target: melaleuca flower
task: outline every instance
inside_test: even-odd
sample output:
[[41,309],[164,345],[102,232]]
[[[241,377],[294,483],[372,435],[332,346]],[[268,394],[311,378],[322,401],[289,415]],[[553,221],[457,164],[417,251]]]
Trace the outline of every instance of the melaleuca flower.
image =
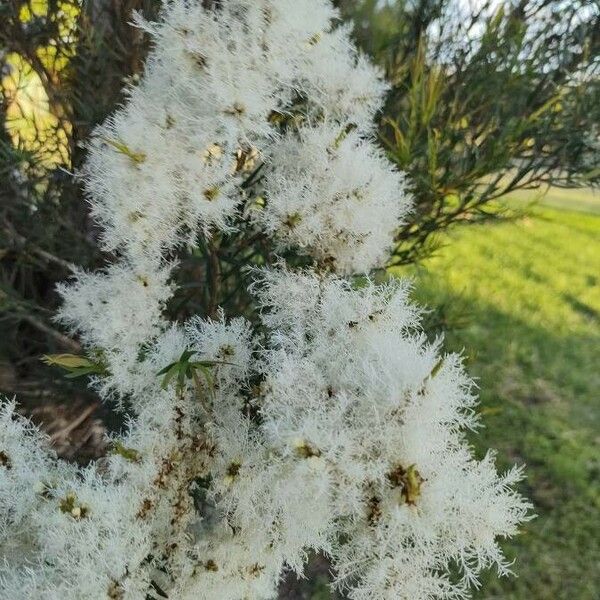
[[[145,72],[124,103],[94,134],[82,176],[93,214],[100,225],[102,248],[113,252],[113,263],[96,273],[77,272],[73,281],[58,288],[64,300],[58,319],[80,338],[86,354],[47,357],[47,361],[88,377],[101,398],[127,411],[123,430],[109,436],[107,455],[82,469],[56,458],[43,435],[15,412],[14,402],[5,402],[0,409],[0,597],[15,600],[140,600],[163,597],[179,600],[275,599],[282,572],[291,569],[301,574],[310,550],[326,552],[332,559],[338,584],[354,599],[465,599],[483,567],[507,570],[497,539],[514,534],[527,516],[528,504],[513,490],[521,471],[498,475],[491,453],[477,462],[464,435],[476,425],[474,389],[457,355],[445,355],[420,332],[419,309],[409,302],[406,283],[375,284],[342,277],[385,266],[396,230],[410,209],[403,176],[391,167],[373,141],[374,116],[382,105],[386,85],[378,71],[355,49],[329,0],[223,0],[212,7],[199,0],[166,1],[159,23],[136,22],[154,39]],[[192,285],[208,297],[195,317],[171,321],[177,285],[177,253],[194,244],[208,248],[209,267]],[[213,294],[221,282],[244,284],[239,260],[252,263],[255,249],[268,248],[253,264],[278,265],[257,275],[249,303],[234,304],[232,314],[216,307],[232,294]],[[294,265],[309,263],[314,270],[294,270]]]
[[411,203],[404,190],[404,177],[396,172],[380,151],[368,140],[363,139],[350,127],[332,123],[325,123],[317,127],[302,127],[297,135],[286,136],[272,147],[265,182],[266,206],[257,213],[256,219],[266,231],[277,239],[284,248],[296,247],[316,257],[320,263],[333,265],[336,271],[344,273],[365,272],[384,265],[392,246],[394,234]]
[[144,256],[153,258],[195,237],[199,229],[226,228],[242,198],[239,187],[244,171],[236,167],[238,152],[267,146],[273,134],[268,117],[275,111],[285,112],[295,94],[305,96],[306,114],[325,114],[366,131],[372,127],[372,115],[380,105],[385,87],[378,72],[350,45],[348,30],[330,28],[335,13],[326,1],[314,0],[302,6],[292,2],[274,3],[227,2],[218,16],[208,14],[199,5],[171,2],[162,27],[137,21],[154,36],[156,44],[139,85],[130,90],[128,102],[95,132],[83,178],[95,217],[104,225],[103,240],[105,248],[125,250],[133,258]]
[[[274,346],[263,354],[266,392],[261,404],[264,417],[262,427],[269,445],[296,463],[302,458],[318,462],[318,477],[328,484],[326,491],[317,497],[309,488],[304,496],[303,511],[327,513],[330,538],[328,547],[341,585],[349,586],[351,598],[452,598],[465,592],[481,570],[495,564],[501,573],[508,568],[495,539],[515,534],[530,508],[510,487],[522,477],[518,468],[498,476],[491,454],[481,461],[474,460],[464,433],[475,426],[473,385],[462,369],[460,356],[439,354],[439,343],[429,344],[419,329],[419,310],[407,301],[408,287],[402,282],[353,289],[347,281],[329,277],[321,279],[310,273],[271,272],[266,275],[263,296],[265,323],[275,328]],[[444,574],[452,564],[458,564],[463,580],[453,584]]]

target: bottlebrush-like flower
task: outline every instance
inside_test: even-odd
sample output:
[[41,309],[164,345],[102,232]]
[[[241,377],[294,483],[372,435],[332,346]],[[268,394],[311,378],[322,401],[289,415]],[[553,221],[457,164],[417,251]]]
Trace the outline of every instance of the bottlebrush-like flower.
[[350,126],[341,127],[338,123],[324,123],[314,127],[302,127],[298,134],[287,136],[274,145],[270,153],[265,181],[266,207],[258,212],[257,219],[261,226],[285,248],[298,248],[317,257],[320,263],[333,265],[336,271],[343,273],[365,272],[384,265],[389,256],[395,231],[410,206],[409,198],[403,194],[403,177],[393,169],[389,162],[369,140],[363,138]]

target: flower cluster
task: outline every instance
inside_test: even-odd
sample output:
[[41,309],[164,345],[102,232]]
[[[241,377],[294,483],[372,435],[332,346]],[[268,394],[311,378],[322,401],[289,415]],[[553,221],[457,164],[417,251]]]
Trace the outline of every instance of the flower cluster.
[[259,212],[257,219],[261,227],[278,240],[281,246],[301,249],[318,258],[321,262],[331,264],[341,273],[365,272],[384,265],[389,255],[395,232],[408,207],[408,197],[399,197],[398,190],[403,188],[402,176],[390,168],[389,162],[373,144],[355,131],[340,130],[339,126],[325,123],[314,127],[302,127],[299,132],[281,139],[271,148],[265,185],[266,209]]
[[[355,599],[394,598],[417,600],[464,598],[483,567],[507,568],[496,538],[513,535],[530,507],[512,488],[521,472],[496,473],[492,454],[477,462],[465,440],[465,431],[475,426],[473,387],[456,355],[445,355],[419,331],[420,310],[408,301],[408,286],[400,281],[377,285],[364,275],[383,265],[410,204],[402,175],[393,170],[372,140],[373,118],[387,89],[378,72],[356,51],[329,0],[223,0],[209,7],[199,1],[175,0],[166,4],[159,24],[137,22],[153,36],[154,47],[139,85],[129,91],[128,101],[95,133],[83,175],[92,210],[102,229],[102,245],[116,260],[100,273],[79,272],[59,290],[65,300],[58,319],[81,339],[88,355],[69,362],[86,372],[98,394],[128,410],[125,430],[110,439],[110,453],[82,469],[55,458],[42,434],[17,415],[14,402],[3,403],[0,418],[0,596],[13,599],[84,600],[142,600],[149,598],[225,600],[274,598],[281,575],[287,568],[301,573],[310,549],[329,554],[337,576],[336,584]],[[270,239],[282,256],[255,274],[253,327],[242,315],[198,315],[182,323],[169,321],[164,308],[176,289],[172,277],[177,250],[220,232],[234,237],[248,230]],[[284,259],[290,249],[302,258],[303,269]]]
[[[267,308],[266,323],[279,333],[273,347],[265,353],[264,432],[269,445],[293,464],[308,458],[313,480],[302,495],[302,511],[289,516],[308,526],[316,513],[331,528],[325,549],[331,554],[340,583],[351,588],[351,598],[451,598],[467,594],[467,585],[481,568],[496,565],[502,572],[507,568],[494,538],[512,534],[527,514],[527,505],[509,487],[521,478],[518,468],[498,477],[490,454],[480,463],[470,455],[463,433],[476,425],[471,381],[465,375],[458,355],[440,355],[437,343],[429,344],[418,328],[419,310],[407,301],[408,286],[402,282],[352,289],[348,282],[335,278],[316,279],[312,274],[271,273],[266,276],[262,300]],[[445,574],[450,564],[458,564],[463,580],[453,585]],[[319,496],[312,489],[324,480],[328,484]]]

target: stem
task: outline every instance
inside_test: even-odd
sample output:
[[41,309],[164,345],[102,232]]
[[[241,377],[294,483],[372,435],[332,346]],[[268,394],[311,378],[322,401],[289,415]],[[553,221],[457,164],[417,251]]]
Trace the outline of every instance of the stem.
[[75,265],[59,257],[58,257],[30,242],[23,236],[18,233],[12,224],[7,220],[5,220],[5,231],[9,237],[11,237],[16,246],[29,249],[32,254],[36,255],[43,260],[56,265],[69,273],[75,269]]
[[57,343],[65,348],[77,353],[81,352],[81,345],[76,341],[68,337],[47,325],[30,314],[18,314],[18,318],[26,322],[47,335],[54,339]]
[[215,241],[211,240],[208,243],[208,273],[209,295],[207,310],[207,316],[211,318],[216,318],[220,288],[221,273],[217,247]]

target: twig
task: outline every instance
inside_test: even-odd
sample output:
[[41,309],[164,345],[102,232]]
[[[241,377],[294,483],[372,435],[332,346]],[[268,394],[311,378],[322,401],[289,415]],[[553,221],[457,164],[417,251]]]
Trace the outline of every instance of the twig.
[[54,329],[30,314],[17,313],[18,318],[28,323],[52,338],[60,345],[74,352],[79,353],[82,349],[80,344],[74,340]]
[[20,235],[9,221],[5,219],[5,231],[12,239],[15,244],[19,246],[28,248],[30,252],[31,252],[47,262],[53,263],[65,270],[71,272],[75,268],[74,264],[69,262],[50,253],[27,240],[24,236]]
[[69,434],[82,424],[97,408],[97,404],[92,404],[85,409],[79,416],[65,427],[58,431],[53,433],[50,437],[53,442],[61,438],[67,438]]
[[216,316],[216,312],[220,288],[220,282],[221,274],[218,253],[215,243],[211,240],[208,245],[209,275],[209,283],[210,293],[207,311],[207,316],[214,318]]

